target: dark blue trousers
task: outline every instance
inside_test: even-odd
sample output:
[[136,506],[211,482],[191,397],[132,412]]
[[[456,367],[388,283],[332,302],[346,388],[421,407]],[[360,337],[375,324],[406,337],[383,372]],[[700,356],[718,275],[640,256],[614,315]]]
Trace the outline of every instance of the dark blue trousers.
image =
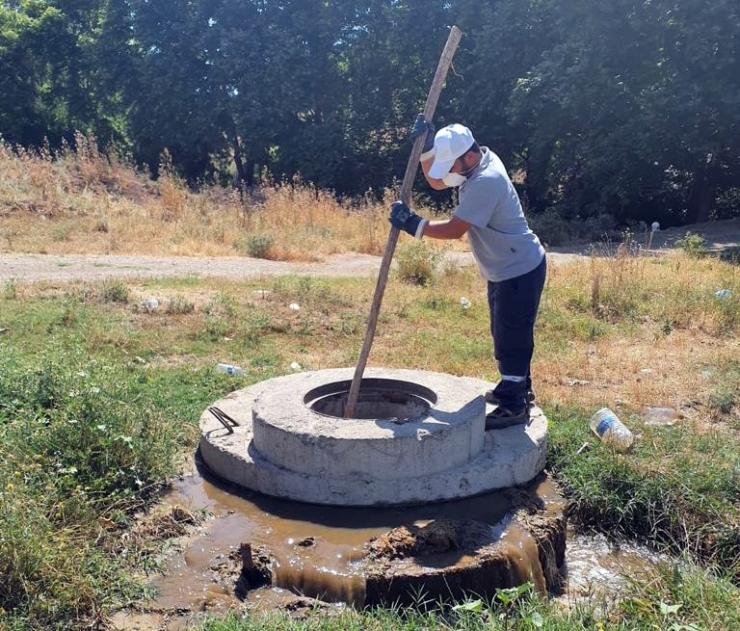
[[529,273],[501,282],[487,282],[491,334],[493,339],[494,353],[500,374],[526,378],[521,383],[506,381],[494,390],[501,406],[517,411],[524,405],[527,391],[531,389],[531,380],[530,367],[534,349],[534,327],[546,276],[546,257],[541,264]]

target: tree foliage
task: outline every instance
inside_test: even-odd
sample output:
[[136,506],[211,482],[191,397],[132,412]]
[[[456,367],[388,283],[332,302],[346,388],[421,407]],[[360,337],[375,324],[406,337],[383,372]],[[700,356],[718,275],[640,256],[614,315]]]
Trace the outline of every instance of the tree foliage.
[[450,25],[456,23],[465,32],[437,110],[437,126],[459,120],[472,128],[479,140],[499,153],[512,171],[517,171],[529,213],[552,213],[573,222],[608,214],[621,223],[659,220],[666,225],[737,215],[740,192],[740,8],[735,0],[663,0],[496,0],[486,3],[463,0],[143,0],[4,0],[0,5],[0,132],[6,142],[28,148],[72,142],[76,131],[96,135],[100,143],[124,148],[155,173],[165,149],[180,173],[189,180],[213,179],[252,186],[265,174],[277,180],[299,178],[347,196],[385,188],[402,175],[409,152],[408,126],[422,106]]

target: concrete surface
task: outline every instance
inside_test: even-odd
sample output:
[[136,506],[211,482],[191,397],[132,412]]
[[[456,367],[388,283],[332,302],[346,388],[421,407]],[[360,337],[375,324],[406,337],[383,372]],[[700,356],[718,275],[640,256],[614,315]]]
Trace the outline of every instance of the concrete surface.
[[345,419],[317,413],[306,404],[306,394],[318,387],[352,380],[354,368],[305,372],[269,380],[232,393],[213,403],[240,424],[230,434],[207,409],[202,415],[200,449],[204,462],[216,475],[233,483],[269,495],[312,503],[353,506],[416,504],[458,498],[529,482],[544,468],[547,444],[547,421],[540,409],[534,407],[530,424],[485,432],[486,405],[482,395],[492,385],[485,381],[422,371],[367,368],[362,379],[377,379],[421,385],[434,393],[435,399],[427,411],[411,419]]

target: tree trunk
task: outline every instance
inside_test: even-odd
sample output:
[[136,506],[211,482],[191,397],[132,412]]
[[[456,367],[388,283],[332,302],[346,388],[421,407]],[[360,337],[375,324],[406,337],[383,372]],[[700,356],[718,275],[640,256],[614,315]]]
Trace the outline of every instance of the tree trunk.
[[698,166],[694,171],[692,188],[689,196],[688,203],[687,223],[701,223],[709,220],[715,196],[718,178],[718,171],[716,158],[712,157],[709,161]]
[[249,174],[241,146],[241,142],[235,125],[232,120],[232,136],[233,156],[236,172],[236,183],[238,187],[244,184],[251,186]]

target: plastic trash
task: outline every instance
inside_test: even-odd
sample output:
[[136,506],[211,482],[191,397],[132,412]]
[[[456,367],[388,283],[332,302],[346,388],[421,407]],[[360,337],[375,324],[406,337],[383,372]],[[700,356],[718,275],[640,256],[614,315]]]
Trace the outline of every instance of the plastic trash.
[[618,451],[627,451],[631,446],[634,440],[633,434],[622,422],[610,408],[602,408],[593,414],[590,420],[590,427],[594,434],[603,442],[611,446]]
[[714,292],[714,296],[721,299],[725,299],[731,297],[731,291],[728,289],[721,289]]
[[155,298],[150,298],[143,301],[139,304],[149,311],[153,311],[159,307],[159,301]]
[[669,407],[658,407],[646,406],[643,410],[643,418],[645,426],[653,426],[666,427],[674,425],[678,419],[679,416],[677,411],[673,408]]
[[289,305],[289,309],[291,309],[293,311],[298,311],[300,310],[300,306],[296,303],[290,303]]
[[294,371],[299,371],[302,369],[301,365],[297,362],[292,362],[290,366],[290,368]]
[[218,363],[216,367],[216,371],[221,373],[225,373],[229,375],[242,375],[245,371],[240,367],[231,364],[223,363]]
[[460,300],[461,307],[465,310],[469,309],[471,306],[471,302],[468,298],[464,297],[461,297]]

